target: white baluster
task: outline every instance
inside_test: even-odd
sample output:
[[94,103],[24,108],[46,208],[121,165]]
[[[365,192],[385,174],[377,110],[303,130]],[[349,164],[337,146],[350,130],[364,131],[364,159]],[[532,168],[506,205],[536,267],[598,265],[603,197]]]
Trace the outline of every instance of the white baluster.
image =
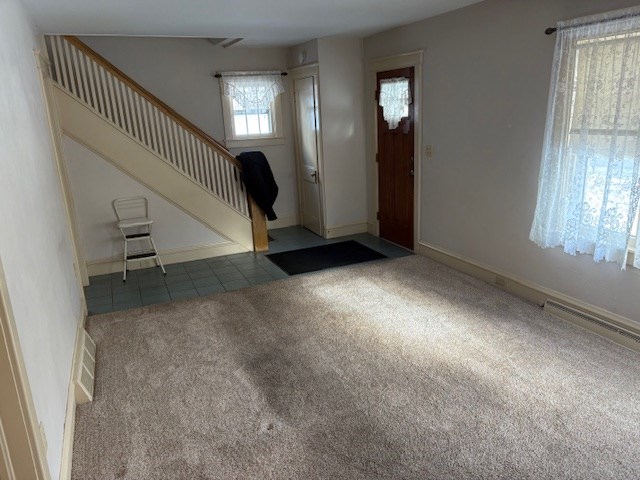
[[212,164],[214,169],[213,179],[214,179],[216,187],[216,193],[220,198],[224,198],[224,193],[222,185],[222,175],[219,158],[217,151],[213,150],[212,152],[213,162]]
[[99,107],[99,103],[98,96],[96,92],[94,75],[93,70],[93,66],[94,62],[89,58],[85,56],[87,74],[86,75],[88,80],[89,90],[91,94],[92,100],[93,98],[92,104],[95,111],[100,111]]
[[92,106],[92,98],[90,94],[88,81],[87,80],[85,59],[87,59],[83,52],[81,52],[74,48],[75,53],[78,58],[77,62],[80,73],[80,77],[85,101],[88,105]]
[[147,100],[142,95],[138,95],[138,110],[140,114],[140,119],[143,127],[143,131],[144,137],[143,144],[149,147],[151,144],[151,139],[149,126],[149,122],[146,114],[147,114],[145,107]]
[[72,60],[70,51],[70,47],[69,43],[65,41],[64,43],[65,59],[66,61],[68,78],[69,80],[66,86],[68,91],[72,93],[74,96],[78,96],[77,93],[74,76],[72,64]]
[[124,103],[123,103],[121,90],[126,86],[119,79],[114,77],[114,83],[116,98],[116,102],[118,106],[118,109],[120,113],[120,127],[126,132],[126,123],[127,117],[125,113]]
[[171,147],[171,142],[167,128],[167,123],[170,119],[162,112],[158,112],[158,116],[160,117],[160,123],[162,126],[162,138],[164,146],[164,156],[170,163],[174,163],[172,158]]
[[60,68],[59,51],[57,41],[60,37],[49,37],[49,46],[50,44],[52,54],[55,76],[57,83],[62,86],[61,75],[62,73]]
[[105,111],[104,113],[105,117],[111,121],[113,121],[112,109],[111,102],[111,93],[109,89],[109,84],[107,80],[109,78],[109,74],[105,73],[105,69],[99,66],[100,72],[101,83],[103,87],[103,92],[105,104]]
[[129,116],[130,120],[130,134],[135,138],[139,138],[138,127],[137,120],[135,112],[135,103],[134,101],[135,93],[132,89],[128,88],[127,89],[126,101],[130,112]]
[[105,115],[106,106],[103,94],[103,87],[100,76],[100,68],[98,64],[92,61],[91,64],[91,76],[94,80],[98,100],[97,105],[98,103],[97,109],[100,115],[104,117]]
[[147,113],[146,117],[148,122],[151,135],[151,146],[152,150],[161,155],[160,150],[158,144],[156,129],[156,125],[154,113],[155,107],[148,102],[146,102],[146,107]]

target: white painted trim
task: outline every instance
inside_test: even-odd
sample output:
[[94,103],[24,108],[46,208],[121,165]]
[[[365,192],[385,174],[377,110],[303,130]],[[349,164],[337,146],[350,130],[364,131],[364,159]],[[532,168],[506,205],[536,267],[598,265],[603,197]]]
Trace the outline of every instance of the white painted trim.
[[225,139],[225,146],[228,148],[235,148],[258,147],[271,146],[284,145],[286,141],[284,137],[260,137],[262,138],[230,139]]
[[273,135],[258,136],[250,137],[236,136],[235,131],[232,114],[233,108],[233,102],[232,98],[224,94],[222,79],[221,77],[219,83],[223,116],[223,124],[225,132],[225,145],[227,148],[267,146],[285,144],[283,132],[284,119],[283,121],[282,94],[276,96],[271,105],[272,119],[274,130]]
[[268,230],[282,228],[299,225],[300,224],[298,216],[291,216],[279,218],[273,221],[268,221],[267,226]]
[[314,63],[296,66],[289,69],[289,73],[292,77],[300,72],[302,72],[306,69],[312,70],[315,69],[317,70],[319,68],[319,64],[318,62],[314,62]]
[[68,395],[66,413],[63,436],[62,453],[62,458],[59,476],[60,480],[71,480],[71,474],[73,447],[73,442],[75,430],[76,411],[75,388],[75,379],[79,368],[81,368],[82,364],[84,325],[84,319],[77,330],[74,350],[72,368],[68,391]]
[[12,464],[12,460],[9,454],[8,442],[7,441],[2,421],[2,418],[0,418],[0,478],[10,480],[17,480],[15,475],[15,471]]
[[[33,478],[37,480],[50,480],[51,476],[46,458],[46,441],[39,427],[39,423],[20,343],[1,258],[0,259],[0,369],[8,373],[7,378],[14,388],[0,389],[0,401],[4,404],[17,400],[17,410],[10,413],[21,415],[20,426],[15,426],[16,430],[9,430],[9,426],[2,426],[5,430],[8,449],[17,448],[28,448],[28,452],[25,457],[29,458],[30,464],[15,464],[13,467],[17,476],[23,478]],[[16,435],[22,438],[29,446],[23,444],[12,446],[11,442],[16,442]]]
[[[215,244],[195,246],[164,250],[158,252],[164,265],[192,261],[214,257],[247,252],[249,250],[236,243],[230,242],[223,242]],[[122,272],[123,261],[121,255],[108,258],[100,259],[87,262],[87,268],[90,276],[102,275],[117,272]],[[130,263],[129,269],[133,270],[155,266],[155,262],[152,260]]]
[[[373,167],[373,176],[374,190],[371,195],[375,213],[379,211],[378,184],[378,166],[376,161],[377,145],[377,108],[375,99],[376,76],[377,72],[409,67],[414,67],[414,179],[414,251],[418,252],[421,227],[421,197],[422,159],[422,91],[423,87],[422,78],[423,50],[373,59],[367,62],[368,67],[367,80],[365,91],[365,102],[371,102],[373,109],[369,120],[372,142],[371,149],[372,155],[368,160]],[[379,222],[376,218],[372,223],[373,227],[368,230],[374,235],[379,236]]]
[[[547,299],[551,299],[603,320],[637,335],[640,335],[640,326],[632,320],[601,308],[522,278],[517,277],[501,270],[431,244],[419,242],[418,254],[428,257],[443,264],[503,289],[515,295],[535,303],[542,307]],[[591,324],[581,323],[579,325],[609,338],[624,346],[629,346],[619,342],[615,335],[610,335],[609,331]],[[497,286],[496,280],[498,276],[505,284]]]
[[329,239],[351,235],[363,233],[367,233],[369,225],[367,222],[363,222],[359,223],[355,223],[351,224],[328,227],[325,231],[325,238]]

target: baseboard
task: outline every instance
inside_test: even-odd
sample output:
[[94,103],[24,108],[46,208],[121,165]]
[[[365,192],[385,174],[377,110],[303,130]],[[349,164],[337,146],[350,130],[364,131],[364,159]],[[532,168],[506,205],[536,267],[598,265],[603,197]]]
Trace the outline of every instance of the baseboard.
[[80,321],[76,334],[71,372],[68,390],[67,404],[63,436],[63,445],[61,466],[59,480],[71,480],[71,474],[73,447],[73,442],[75,430],[76,408],[75,381],[78,369],[82,366],[83,342],[85,317]]
[[362,233],[367,233],[369,225],[365,222],[361,223],[358,223],[329,227],[325,229],[325,238],[329,239],[351,235]]
[[[418,254],[423,255],[457,270],[484,281],[515,295],[535,303],[542,307],[547,299],[559,302],[600,319],[618,327],[640,335],[640,329],[637,323],[630,319],[554,290],[524,279],[511,275],[496,268],[476,261],[434,245],[419,241]],[[606,337],[626,347],[630,346],[620,342],[605,329],[590,324],[571,322]]]
[[297,216],[291,216],[287,217],[279,218],[273,221],[267,221],[267,229],[269,230],[288,227],[293,226],[299,225],[300,223]]
[[[224,242],[216,244],[196,246],[158,251],[164,265],[179,263],[232,254],[247,252],[248,250],[241,246],[232,242]],[[123,264],[122,256],[108,258],[90,261],[87,262],[87,268],[89,276],[93,276],[107,274],[117,272],[122,272]],[[129,269],[134,270],[155,266],[155,262],[151,260],[147,261],[136,262],[129,265]]]

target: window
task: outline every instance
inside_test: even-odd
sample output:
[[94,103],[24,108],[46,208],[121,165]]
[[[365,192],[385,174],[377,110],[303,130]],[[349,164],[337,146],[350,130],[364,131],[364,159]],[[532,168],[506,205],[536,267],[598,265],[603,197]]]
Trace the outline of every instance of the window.
[[408,78],[398,77],[399,78],[384,79],[380,80],[379,104],[383,110],[383,118],[388,124],[388,128],[392,130],[396,129],[402,119],[408,117],[409,113],[409,106],[411,103],[411,92]]
[[226,143],[228,147],[260,146],[285,143],[282,136],[282,117],[281,94],[284,90],[280,72],[229,72],[220,76]]
[[[593,255],[595,261],[604,260],[618,262],[625,269],[630,247],[638,250],[638,205],[640,197],[640,8],[636,8],[559,24],[555,55],[536,210],[530,238],[542,247],[562,246],[568,254],[586,253]],[[640,255],[636,255],[634,266],[640,269]]]

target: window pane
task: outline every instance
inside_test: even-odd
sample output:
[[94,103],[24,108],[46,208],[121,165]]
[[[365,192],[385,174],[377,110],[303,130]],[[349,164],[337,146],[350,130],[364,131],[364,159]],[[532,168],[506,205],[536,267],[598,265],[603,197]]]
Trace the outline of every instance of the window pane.
[[397,128],[402,118],[409,116],[409,106],[411,100],[409,79],[402,77],[380,80],[379,104],[383,110],[383,117],[391,130]]
[[273,129],[271,109],[261,109],[255,108],[247,110],[234,106],[234,131],[236,136],[250,136],[273,135]]

